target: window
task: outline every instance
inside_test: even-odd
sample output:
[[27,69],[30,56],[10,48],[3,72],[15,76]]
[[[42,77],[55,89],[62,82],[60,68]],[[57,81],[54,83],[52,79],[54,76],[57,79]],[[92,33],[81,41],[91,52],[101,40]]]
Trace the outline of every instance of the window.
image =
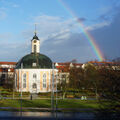
[[36,53],[36,45],[34,45],[34,53]]
[[32,66],[35,67],[36,67],[36,63],[33,63]]
[[15,85],[17,88],[17,74],[15,74]]
[[26,74],[23,74],[23,88],[26,88]]
[[34,78],[35,78],[36,80],[37,76],[34,72],[33,77]]
[[33,89],[37,88],[36,82],[35,84],[34,82],[32,87],[35,88]]
[[43,88],[46,88],[46,74],[44,72],[43,77]]

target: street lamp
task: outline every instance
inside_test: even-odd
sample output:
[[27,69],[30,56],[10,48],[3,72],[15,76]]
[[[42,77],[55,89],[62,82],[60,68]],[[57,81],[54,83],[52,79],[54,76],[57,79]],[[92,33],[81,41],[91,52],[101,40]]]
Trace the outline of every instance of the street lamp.
[[23,63],[21,63],[21,119],[22,117],[22,75]]
[[52,84],[51,88],[52,86],[51,93],[51,107],[54,114],[54,63],[52,63]]

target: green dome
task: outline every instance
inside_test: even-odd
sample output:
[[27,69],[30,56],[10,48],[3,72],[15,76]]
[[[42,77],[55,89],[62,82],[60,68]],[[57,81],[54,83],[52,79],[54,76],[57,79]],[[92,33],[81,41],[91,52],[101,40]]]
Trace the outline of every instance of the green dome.
[[41,69],[39,68],[45,69],[43,68],[48,69],[52,68],[52,62],[50,58],[42,54],[36,53],[37,54],[33,53],[32,53],[30,54],[29,54],[25,56],[17,63],[16,68],[17,69],[21,68],[21,64],[23,63],[23,68],[30,69]]

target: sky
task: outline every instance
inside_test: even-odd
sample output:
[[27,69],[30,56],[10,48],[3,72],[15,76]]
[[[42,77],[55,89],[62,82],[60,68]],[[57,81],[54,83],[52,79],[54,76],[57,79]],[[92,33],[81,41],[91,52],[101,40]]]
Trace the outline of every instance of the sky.
[[[115,58],[120,57],[120,16],[120,0],[0,0],[0,61],[12,61],[17,62],[24,56],[31,53],[31,40],[34,35],[35,23],[37,27],[37,35],[40,40],[40,53],[44,54],[51,58],[55,62],[68,62],[74,59],[78,62],[82,63],[93,60],[99,60],[99,59],[91,45],[83,30],[87,30],[97,44],[101,53],[104,55],[104,59],[111,60]],[[79,25],[82,24],[83,28]],[[78,20],[82,22],[80,23],[78,21]]]

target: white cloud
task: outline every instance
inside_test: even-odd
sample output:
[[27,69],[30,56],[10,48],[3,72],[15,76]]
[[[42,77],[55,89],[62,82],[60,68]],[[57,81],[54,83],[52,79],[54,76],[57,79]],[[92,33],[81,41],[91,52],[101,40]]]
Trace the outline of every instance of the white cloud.
[[[76,18],[69,19],[65,19],[61,17],[56,16],[52,16],[42,15],[40,16],[38,16],[34,18],[33,23],[37,23],[37,29],[40,35],[40,36],[48,38],[46,37],[50,36],[48,37],[52,36],[50,37],[56,36],[54,37],[58,36],[58,34],[62,36],[63,33],[65,36],[65,33],[75,32],[79,32],[80,33],[81,31],[82,33],[80,25],[78,24],[81,24],[76,21]],[[84,26],[81,27],[83,27],[85,28],[84,29],[88,30],[92,30],[104,27],[105,26],[111,25],[109,24],[112,22],[106,21],[101,21],[103,22],[96,23],[92,25]]]
[[5,60],[10,61],[16,61],[17,62],[20,58],[21,60],[21,56],[22,57],[25,55],[30,53],[30,44],[27,43],[27,41],[23,43],[5,43],[7,42],[3,43],[0,43],[0,47],[1,45],[0,50],[0,60],[3,61],[7,61]]
[[[69,38],[69,36],[72,30],[73,32],[73,29],[71,29],[71,24],[75,23],[74,22],[74,19],[64,19],[60,17],[54,16],[41,15],[41,16],[34,17],[32,23],[31,22],[32,28],[35,22],[37,25],[37,35],[39,36],[41,43],[41,44],[47,40],[53,38],[55,40],[54,44],[57,44],[62,42]],[[29,30],[25,30],[22,35],[27,39],[29,38],[30,40],[33,36],[34,30],[33,28],[33,31],[28,29]],[[74,26],[74,29],[76,29],[75,27],[77,26]]]
[[68,39],[70,35],[70,33],[67,33],[60,35],[55,38],[58,39],[60,40],[63,39]]
[[[66,56],[65,60],[75,58],[79,56],[78,54],[79,54],[85,57],[89,57],[90,52],[92,54],[91,57],[97,58],[96,57],[93,53],[93,51],[88,43],[87,45],[86,42],[86,38],[83,38],[83,37],[80,31],[80,27],[77,25],[80,23],[76,23],[74,18],[72,19],[65,19],[60,17],[54,16],[41,15],[33,18],[32,23],[28,24],[30,28],[27,29],[23,31],[21,35],[23,38],[25,42],[23,44],[21,43],[12,43],[6,44],[8,43],[0,44],[0,46],[4,46],[1,48],[0,49],[0,53],[1,57],[2,55],[10,58],[13,57],[18,60],[23,56],[30,53],[31,40],[34,34],[34,29],[33,24],[36,23],[37,23],[37,34],[40,40],[40,44],[42,49],[40,51],[48,54],[48,56],[50,55],[57,60],[57,54],[59,57],[58,59],[64,59],[64,56]],[[84,29],[91,31],[101,28],[105,26],[108,26],[112,23],[108,22],[102,22],[89,26],[85,27]],[[7,36],[1,35],[3,39],[4,38]],[[4,51],[9,51],[9,53],[7,52]],[[33,30],[31,29],[33,26]],[[88,46],[89,48],[89,49],[87,48]],[[4,53],[5,55],[2,54]],[[12,56],[9,55],[11,54]]]
[[99,23],[91,25],[92,26],[88,26],[83,29],[85,29],[91,31],[89,30],[94,30],[100,28],[107,26],[108,26],[112,23],[108,21],[104,21],[104,22]]
[[[65,19],[60,17],[54,16],[41,15],[41,16],[34,17],[32,23],[30,24],[32,25],[28,24],[33,27],[34,23],[37,23],[37,31],[38,36],[40,39],[41,47],[43,51],[43,53],[45,52],[50,55],[54,55],[59,53],[62,54],[60,51],[63,50],[62,46],[66,47],[63,49],[66,51],[65,49],[68,49],[68,52],[71,47],[72,47],[73,50],[78,48],[82,50],[86,55],[87,57],[87,50],[86,50],[86,54],[84,49],[87,49],[87,47],[89,47],[91,48],[89,44],[86,44],[86,38],[83,38],[81,29],[77,22],[76,22],[75,18],[71,19]],[[91,31],[107,26],[108,26],[112,23],[105,21],[104,22],[100,22],[89,26],[85,26],[84,29]],[[28,29],[29,30],[24,31],[24,36],[27,36],[26,39],[32,39],[34,30],[33,28],[33,31]],[[92,49],[90,49],[89,54],[91,53],[94,58],[96,58]],[[64,55],[66,54],[68,53],[64,53]],[[55,48],[53,47],[56,46]],[[52,45],[52,49],[51,47]],[[76,34],[77,33],[79,34]]]

